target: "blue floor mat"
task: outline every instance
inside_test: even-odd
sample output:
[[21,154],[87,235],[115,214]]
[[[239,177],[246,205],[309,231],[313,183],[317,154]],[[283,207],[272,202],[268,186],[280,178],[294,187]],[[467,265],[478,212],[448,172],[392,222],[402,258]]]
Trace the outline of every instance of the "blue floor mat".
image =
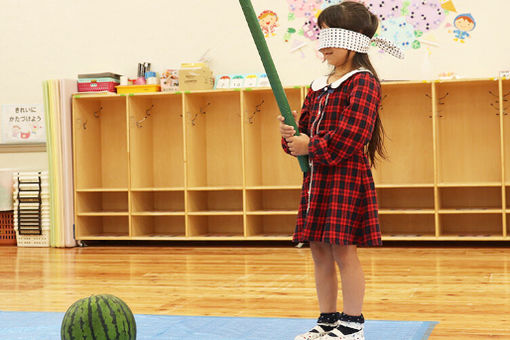
[[[139,315],[135,315],[137,326],[137,340],[144,340],[178,340],[293,340],[296,335],[312,328],[316,320],[312,319],[280,318],[217,317],[195,316]],[[53,340],[60,339],[60,327],[64,313],[48,312],[10,312],[0,311],[0,332],[2,340]],[[427,339],[437,322],[419,321],[374,321],[368,320],[365,324],[365,334],[366,340],[422,340]]]

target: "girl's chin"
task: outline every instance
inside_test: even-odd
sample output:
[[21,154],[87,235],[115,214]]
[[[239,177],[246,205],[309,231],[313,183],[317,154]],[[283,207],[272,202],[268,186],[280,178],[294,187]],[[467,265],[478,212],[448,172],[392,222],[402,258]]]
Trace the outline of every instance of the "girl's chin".
[[330,65],[335,66],[336,63],[331,59],[332,58],[324,57],[323,61],[328,63]]

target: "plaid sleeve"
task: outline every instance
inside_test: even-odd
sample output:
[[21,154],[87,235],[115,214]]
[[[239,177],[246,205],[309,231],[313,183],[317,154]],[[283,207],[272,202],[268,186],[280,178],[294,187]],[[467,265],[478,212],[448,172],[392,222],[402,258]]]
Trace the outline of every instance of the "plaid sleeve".
[[[368,73],[363,73],[354,77],[350,86],[347,105],[338,116],[339,121],[335,124],[337,128],[333,130],[321,131],[311,139],[309,147],[309,157],[317,164],[333,166],[337,165],[344,160],[352,156],[369,142],[372,134],[380,100],[380,86],[374,77]],[[333,106],[330,110],[336,110],[337,108]]]
[[[309,129],[310,111],[311,95],[313,91],[310,88],[309,90],[306,97],[302,107],[301,114],[300,116],[298,125],[300,133],[303,133],[309,136]],[[282,137],[281,140],[281,144],[283,149],[286,153],[290,154],[290,151],[287,144],[286,140]]]

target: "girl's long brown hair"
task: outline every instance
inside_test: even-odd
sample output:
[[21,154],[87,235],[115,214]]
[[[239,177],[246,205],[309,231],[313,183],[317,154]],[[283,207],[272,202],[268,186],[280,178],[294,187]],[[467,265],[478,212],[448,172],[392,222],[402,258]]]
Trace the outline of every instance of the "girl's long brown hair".
[[[331,6],[322,11],[318,18],[318,23],[319,27],[341,28],[361,33],[372,38],[377,30],[379,22],[377,16],[369,11],[364,5],[358,2],[350,1],[344,1],[340,4]],[[385,133],[378,113],[371,139],[366,149],[371,164],[374,168],[376,158],[385,159],[384,139]],[[356,69],[362,67],[371,71],[376,80],[380,82],[379,78],[373,66],[370,61],[368,54],[354,52],[353,65]]]

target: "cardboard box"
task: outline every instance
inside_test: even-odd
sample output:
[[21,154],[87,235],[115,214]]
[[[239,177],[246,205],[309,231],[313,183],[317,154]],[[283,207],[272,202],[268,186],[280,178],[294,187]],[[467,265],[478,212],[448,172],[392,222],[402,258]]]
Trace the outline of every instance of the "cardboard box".
[[206,64],[200,63],[191,63],[187,64],[182,64],[179,73],[179,88],[181,91],[202,90],[208,90],[214,88],[214,78],[212,72]]

